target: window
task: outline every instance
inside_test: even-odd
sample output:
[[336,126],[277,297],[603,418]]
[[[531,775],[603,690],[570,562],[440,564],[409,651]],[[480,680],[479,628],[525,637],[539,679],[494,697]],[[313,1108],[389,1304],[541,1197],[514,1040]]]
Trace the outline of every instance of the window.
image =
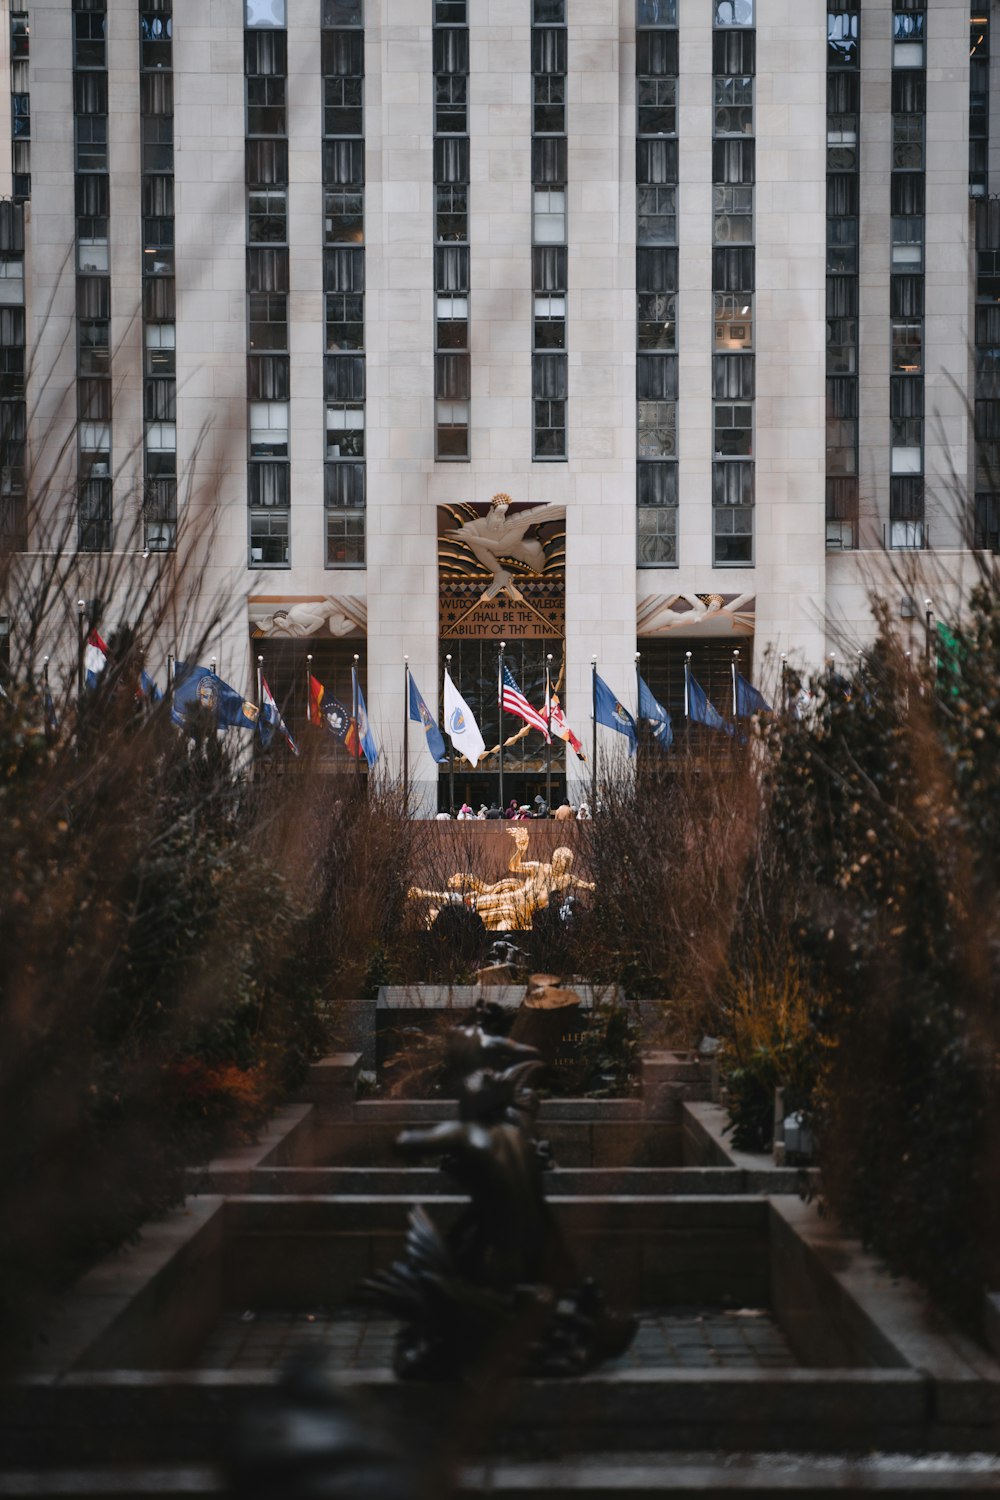
[[826,269],[828,274],[857,274],[858,264],[858,219],[853,217],[835,218],[827,218],[827,248]]
[[566,0],[533,0],[532,7],[532,21],[534,25],[553,24],[565,24],[566,18]]
[[327,293],[326,298],[326,352],[362,350],[364,346],[364,295],[359,293]]
[[892,321],[891,369],[893,373],[916,374],[922,369],[922,323],[918,321]]
[[147,475],[151,478],[158,478],[176,474],[176,426],[172,423],[157,423],[148,423],[146,430],[146,463]]
[[977,550],[987,550],[995,553],[1000,552],[1000,497],[992,493],[976,493],[974,502],[975,506],[973,547]]
[[283,188],[249,189],[248,194],[248,243],[285,243],[287,239],[287,190]]
[[82,551],[99,551],[111,549],[112,541],[111,492],[110,480],[101,477],[87,479],[80,485],[78,516],[78,548]]
[[446,24],[465,25],[467,21],[467,0],[434,0],[434,12],[433,16],[434,24]]
[[365,566],[365,514],[363,509],[326,507],[326,563],[327,567],[344,566]]
[[538,459],[563,459],[566,455],[566,400],[556,400],[534,399],[534,441],[533,458]]
[[108,321],[98,321],[91,320],[79,322],[79,373],[89,375],[106,375],[110,373],[110,325]]
[[826,467],[828,475],[847,476],[857,474],[857,446],[858,426],[856,418],[836,417],[828,417],[826,423]]
[[857,366],[858,325],[855,318],[832,318],[827,321],[827,374],[832,375],[855,374]]
[[829,10],[827,16],[828,48],[828,67],[857,67],[859,63],[859,26],[860,18],[858,12],[849,10],[837,11]]
[[469,455],[469,402],[436,401],[435,408],[436,454],[437,459],[467,459]]
[[924,63],[925,14],[921,10],[897,11],[893,16],[893,68],[922,68]]
[[436,328],[437,348],[442,349],[466,349],[468,345],[468,300],[467,296],[437,295],[437,319]]
[[324,192],[324,235],[326,244],[360,244],[363,240],[364,208],[363,191],[332,189]]
[[713,83],[714,95],[714,134],[718,137],[752,136],[753,121],[754,80],[752,76],[714,77]]
[[345,403],[336,405],[328,405],[326,411],[326,456],[328,460],[342,458],[359,458],[364,456],[365,411],[362,403]]
[[533,81],[533,134],[565,134],[565,76],[560,73],[535,73]]
[[172,217],[143,219],[143,271],[145,275],[174,275],[174,222]]
[[890,547],[895,550],[919,550],[923,548],[924,526],[923,521],[906,521],[892,520],[890,524]]
[[15,139],[30,139],[30,95],[26,93],[13,93],[12,98],[12,130]]
[[142,169],[145,174],[170,173],[174,170],[173,122],[172,116],[145,116],[142,122]]
[[890,417],[891,474],[919,474],[922,470],[922,445],[923,423],[922,417]]
[[855,546],[855,525],[854,521],[833,520],[827,519],[826,524],[826,551],[853,550]]
[[141,67],[145,70],[168,69],[172,66],[172,20],[170,16],[150,12],[140,14],[140,45]]
[[752,405],[743,403],[716,402],[714,406],[714,452],[717,457],[750,457],[752,453]]
[[439,242],[457,242],[464,243],[468,241],[468,186],[463,184],[440,184],[435,187],[436,205],[436,222],[435,229],[436,237]]
[[74,36],[74,69],[106,69],[105,17],[104,13],[85,13],[77,12],[73,14]]
[[642,459],[654,459],[673,458],[677,457],[677,403],[673,401],[648,401],[640,400],[637,404],[637,458]]
[[107,142],[107,116],[85,115],[77,115],[76,120],[76,170],[80,172],[99,171],[106,171],[108,165]]
[[713,564],[717,566],[753,564],[753,508],[749,506],[720,506],[713,509]]
[[922,113],[912,114],[895,113],[892,117],[892,167],[896,170],[922,171],[924,167],[924,127],[925,117]]
[[923,251],[924,221],[922,215],[913,217],[893,217],[891,221],[891,269],[906,272],[920,272],[923,267]]
[[81,421],[78,426],[79,445],[84,467],[88,467],[93,475],[108,475],[110,471],[111,433],[110,424],[106,423]]
[[753,294],[749,292],[714,292],[714,348],[719,351],[749,349],[753,346]]
[[245,23],[247,28],[285,28],[287,24],[286,11],[286,0],[245,0]]
[[438,74],[435,79],[435,132],[439,134],[463,134],[467,132],[467,78],[460,74]]
[[753,0],[715,0],[714,15],[714,24],[718,27],[752,27],[754,23],[754,7]]
[[249,510],[249,558],[251,567],[285,566],[289,565],[289,515],[288,511],[263,510]]
[[354,76],[329,76],[324,79],[324,133],[328,136],[360,136],[363,132],[363,78]]
[[250,402],[250,457],[268,458],[287,457],[289,434],[289,407],[287,402]]
[[672,77],[641,77],[636,80],[637,96],[637,133],[641,136],[671,136],[676,134],[676,102],[677,80]]
[[[345,27],[362,25],[362,0],[322,0],[322,27]],[[465,0],[453,0],[453,3],[464,5]]]
[[262,352],[288,349],[287,297],[283,294],[263,293],[252,293],[248,295],[249,315],[249,347],[251,351]]
[[753,191],[752,186],[714,184],[713,189],[714,238],[716,244],[736,244],[753,242]]
[[535,188],[533,198],[534,207],[533,222],[533,239],[536,244],[561,244],[566,242],[566,222],[565,193],[564,189],[548,188],[541,189]]
[[643,186],[638,184],[636,189],[637,209],[637,242],[643,245],[672,245],[677,242],[676,186],[671,185]]
[[856,115],[828,115],[827,128],[827,171],[853,171],[857,169],[857,137],[858,123]]
[[672,566],[677,564],[677,509],[672,506],[640,506],[637,511],[637,565],[642,566]]
[[30,29],[29,16],[27,12],[11,12],[10,18],[11,36],[11,59],[16,62],[25,61],[29,58],[30,46]]
[[640,27],[666,27],[675,28],[677,24],[677,0],[637,0],[636,15],[636,25]]
[[148,377],[172,378],[176,376],[175,324],[148,324],[145,331],[145,372]]
[[247,96],[247,135],[252,136],[285,136],[287,127],[286,116],[286,80],[284,76],[259,75],[248,77],[246,82]]
[[[106,273],[109,269],[109,248],[106,229],[99,238],[92,233],[81,233],[78,220],[77,256],[77,269],[82,273]],[[22,295],[14,300],[23,301],[23,281],[22,284]]]
[[566,299],[564,294],[551,295],[536,294],[534,298],[534,312],[533,347],[537,350],[563,350],[566,344]]

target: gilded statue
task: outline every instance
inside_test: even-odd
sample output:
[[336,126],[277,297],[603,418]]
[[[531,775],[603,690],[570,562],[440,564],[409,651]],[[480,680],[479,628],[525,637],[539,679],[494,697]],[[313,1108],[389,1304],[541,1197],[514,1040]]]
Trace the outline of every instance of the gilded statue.
[[572,890],[595,890],[594,883],[577,877],[573,872],[574,852],[566,846],[559,846],[553,851],[550,862],[524,859],[530,841],[527,828],[515,826],[506,830],[514,842],[515,848],[508,865],[510,875],[492,883],[485,882],[468,872],[456,872],[449,877],[447,891],[435,891],[413,886],[408,892],[409,899],[433,902],[428,911],[429,925],[446,905],[463,904],[477,912],[486,928],[495,931],[530,929],[534,915],[550,904],[552,900]]

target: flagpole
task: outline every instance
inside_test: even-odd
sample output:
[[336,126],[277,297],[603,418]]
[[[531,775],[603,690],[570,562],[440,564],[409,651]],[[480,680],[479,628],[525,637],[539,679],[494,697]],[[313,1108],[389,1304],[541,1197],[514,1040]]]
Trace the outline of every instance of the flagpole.
[[[449,733],[449,812],[454,808],[454,741]],[[449,652],[445,657],[446,665],[446,671],[450,676],[450,671],[452,656]]]
[[403,795],[404,815],[409,817],[408,794],[408,755],[409,749],[408,740],[409,708],[409,677],[408,656],[404,656],[404,714],[403,737]]
[[354,652],[352,678],[353,720],[355,736],[355,746],[354,751],[356,780],[360,783],[360,729],[358,721],[358,670],[359,654]]
[[499,806],[502,815],[504,811],[504,789],[503,780],[504,758],[503,708],[502,704],[503,688],[503,670],[506,642],[502,640],[499,644],[498,671],[498,701],[499,723]]
[[732,692],[733,716],[734,724],[738,717],[738,703],[737,680],[739,649],[734,649],[732,656],[731,670],[732,682]]
[[311,653],[306,655],[306,719],[307,723],[311,723],[311,704],[312,696],[311,691],[312,669],[313,656]]
[[592,670],[592,797],[591,816],[596,818],[597,808],[597,726],[596,703],[597,657],[595,653],[591,658]]
[[642,728],[641,705],[640,676],[640,661],[641,653],[637,650],[634,655],[636,695],[636,713],[635,717],[636,737],[636,745],[637,753],[641,742]]
[[78,642],[77,665],[77,681],[78,697],[82,696],[83,688],[83,669],[85,642],[85,617],[87,605],[85,600],[79,599],[77,604],[78,612]]
[[785,653],[781,653],[780,660],[780,680],[782,713],[789,713],[789,708],[787,684],[787,657]]
[[684,679],[685,686],[684,691],[684,713],[687,727],[686,740],[686,748],[689,755],[691,748],[690,719],[690,695],[689,690],[692,652],[688,650],[685,654]]
[[552,806],[551,786],[552,766],[551,721],[551,673],[552,653],[548,653],[546,657],[545,679],[546,723],[548,735],[546,754],[546,802],[551,815]]
[[168,696],[173,686],[174,676],[175,655],[172,653],[168,653],[167,660],[167,684]]
[[256,686],[258,711],[262,710],[263,702],[263,686],[262,688],[264,657],[258,654],[257,659]]

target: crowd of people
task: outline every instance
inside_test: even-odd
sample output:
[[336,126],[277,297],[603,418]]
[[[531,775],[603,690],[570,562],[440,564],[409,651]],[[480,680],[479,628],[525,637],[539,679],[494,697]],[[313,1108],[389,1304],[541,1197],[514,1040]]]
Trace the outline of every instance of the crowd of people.
[[532,804],[519,805],[513,797],[505,809],[501,809],[496,801],[488,807],[483,803],[477,812],[465,801],[457,811],[441,811],[436,816],[438,820],[495,820],[518,821],[553,818],[557,821],[580,820],[590,820],[591,814],[588,803],[584,800],[575,809],[566,798],[554,811],[550,809],[544,797],[539,793]]

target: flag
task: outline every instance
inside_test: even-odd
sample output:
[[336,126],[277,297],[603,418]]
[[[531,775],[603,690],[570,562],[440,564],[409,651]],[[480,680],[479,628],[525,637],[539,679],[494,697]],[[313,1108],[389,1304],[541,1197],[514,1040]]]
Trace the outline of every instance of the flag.
[[734,732],[732,724],[723,718],[710,702],[701,686],[697,682],[686,664],[685,671],[685,683],[687,716],[689,720],[724,732],[731,736]]
[[471,711],[454,685],[447,669],[444,674],[444,709],[445,727],[455,749],[475,767],[485,751],[485,743],[478,725]]
[[670,714],[652,694],[641,675],[638,680],[639,694],[639,717],[650,725],[654,739],[662,749],[667,750],[673,743],[672,723]]
[[629,743],[629,753],[634,754],[636,750],[637,737],[635,722],[632,716],[617,699],[603,679],[595,671],[593,680],[594,688],[594,716],[597,722],[613,729],[627,736]]
[[261,675],[261,711],[258,723],[262,743],[265,749],[270,745],[275,729],[281,733],[294,755],[298,755],[299,751],[279,711],[275,700],[265,678]]
[[963,642],[950,627],[941,621],[935,622],[936,642],[936,654],[935,659],[937,679],[940,686],[952,697],[960,696],[966,647]]
[[356,728],[350,710],[332,696],[316,678],[309,675],[310,695],[309,719],[311,723],[326,728],[356,758],[360,753]]
[[586,761],[586,755],[581,742],[569,726],[557,695],[553,692],[547,706],[547,719],[553,733],[559,738],[571,745],[579,759]]
[[352,682],[357,713],[356,735],[369,768],[375,765],[378,758],[378,751],[367,713],[365,702],[356,667],[352,667]]
[[740,718],[746,718],[756,713],[772,713],[773,709],[766,701],[760,691],[750,684],[738,671],[734,669],[735,697],[735,717]]
[[531,705],[519,688],[509,668],[504,664],[501,675],[501,690],[500,703],[503,710],[523,718],[529,725],[538,729],[543,735],[547,743],[551,741],[545,717]]
[[209,669],[176,662],[171,714],[174,722],[183,728],[187,727],[188,714],[191,709],[203,708],[215,714],[216,728],[229,727],[256,729],[259,716],[259,709]]
[[408,702],[408,713],[411,720],[422,723],[426,736],[427,746],[433,760],[438,763],[447,759],[447,748],[437,723],[430,713],[415,683],[412,674],[409,674]]
[[100,676],[106,667],[108,656],[108,648],[96,630],[92,629],[88,635],[84,650],[83,659],[86,685],[88,689],[93,690],[97,688]]

